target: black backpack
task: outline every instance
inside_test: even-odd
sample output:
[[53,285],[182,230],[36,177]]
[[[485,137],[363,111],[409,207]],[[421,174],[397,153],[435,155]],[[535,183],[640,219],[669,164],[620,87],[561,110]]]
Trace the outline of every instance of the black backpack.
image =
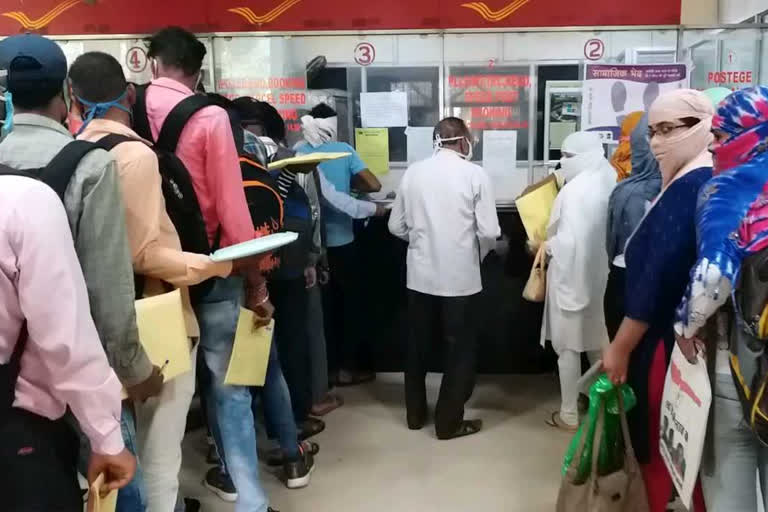
[[134,129],[138,135],[154,143],[154,150],[157,156],[162,182],[162,189],[166,205],[166,210],[177,231],[184,251],[202,254],[210,254],[218,248],[220,232],[217,232],[213,245],[209,243],[205,224],[189,173],[185,166],[175,153],[181,133],[189,119],[197,112],[211,103],[206,95],[193,95],[184,99],[172,109],[164,122],[156,141],[152,136],[146,109],[146,95],[148,85],[137,87],[137,96],[134,111]]

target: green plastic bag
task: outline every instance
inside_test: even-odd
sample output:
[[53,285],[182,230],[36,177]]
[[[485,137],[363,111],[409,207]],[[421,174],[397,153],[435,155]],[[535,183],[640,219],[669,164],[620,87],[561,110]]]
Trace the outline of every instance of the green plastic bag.
[[591,471],[591,458],[593,443],[599,411],[604,402],[606,409],[604,433],[602,439],[598,459],[598,475],[605,475],[610,474],[621,469],[624,463],[624,442],[622,437],[617,393],[621,391],[625,409],[628,413],[636,404],[636,397],[631,387],[625,384],[617,389],[611,382],[606,375],[602,374],[590,388],[590,401],[588,417],[583,421],[571,442],[563,461],[562,472],[563,477],[571,465],[578,449],[582,435],[587,435],[581,459],[578,463],[577,479],[574,483],[583,483],[589,478]]

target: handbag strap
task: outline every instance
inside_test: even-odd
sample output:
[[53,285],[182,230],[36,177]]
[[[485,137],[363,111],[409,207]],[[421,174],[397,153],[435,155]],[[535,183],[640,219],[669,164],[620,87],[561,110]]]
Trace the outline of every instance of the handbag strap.
[[582,425],[581,430],[580,429],[581,434],[578,445],[577,449],[574,453],[573,457],[566,471],[569,478],[574,479],[577,475],[573,473],[578,471],[578,466],[582,458],[588,434],[587,430],[586,425]]
[[598,464],[600,449],[604,432],[606,408],[606,403],[605,399],[601,394],[600,405],[595,430],[595,435],[593,440],[592,453],[591,479],[596,493],[598,489]]
[[627,417],[622,393],[617,389],[621,425],[624,442],[625,454],[627,458],[633,461],[636,461],[636,455],[631,440]]
[[537,252],[535,256],[533,264],[533,268],[535,269],[539,267],[543,269],[544,265],[543,263],[544,257],[544,245],[542,244],[537,251]]

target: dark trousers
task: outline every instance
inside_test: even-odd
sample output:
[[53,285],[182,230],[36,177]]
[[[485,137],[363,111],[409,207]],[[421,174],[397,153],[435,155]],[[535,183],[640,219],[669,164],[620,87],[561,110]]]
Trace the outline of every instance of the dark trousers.
[[323,289],[323,301],[329,374],[336,374],[341,369],[350,371],[365,370],[370,365],[361,338],[360,319],[363,310],[362,306],[360,269],[355,243],[328,248],[328,259],[330,270],[330,281]]
[[70,426],[62,420],[52,421],[20,409],[13,409],[0,427],[0,507],[4,512],[83,512],[83,501],[77,478],[77,468],[79,445],[78,437]]
[[476,318],[475,312],[477,295],[465,297],[437,297],[409,290],[408,295],[409,333],[407,361],[405,375],[406,406],[409,426],[417,426],[424,422],[427,412],[427,403],[425,379],[428,368],[429,352],[434,340],[439,340],[443,352],[443,375],[435,415],[435,427],[438,438],[448,436],[458,431],[464,416],[464,404],[470,398],[474,388],[477,335]]
[[275,307],[275,341],[277,345],[280,364],[289,390],[295,419],[298,423],[307,419],[312,403],[310,345],[307,322],[308,294],[303,273],[300,277],[289,279],[273,279],[268,284],[271,301]]
[[625,269],[611,264],[604,299],[604,313],[606,325],[609,337],[611,341],[615,338],[625,314],[624,304],[625,284]]

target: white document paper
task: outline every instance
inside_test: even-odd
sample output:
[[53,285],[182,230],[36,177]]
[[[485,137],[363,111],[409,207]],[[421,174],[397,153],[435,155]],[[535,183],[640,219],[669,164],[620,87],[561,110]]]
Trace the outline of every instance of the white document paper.
[[660,451],[674,483],[684,505],[690,510],[694,487],[698,478],[704,447],[708,419],[712,398],[710,383],[705,360],[700,356],[696,364],[690,364],[676,344],[671,358],[663,393],[660,432]]
[[483,167],[488,174],[492,177],[507,176],[514,174],[516,167],[517,143],[517,131],[513,130],[485,130],[483,133]]
[[406,127],[408,123],[408,116],[407,93],[395,91],[396,92],[389,92],[361,93],[361,121],[364,128]]
[[405,131],[407,139],[407,160],[409,164],[423,160],[432,156],[434,152],[433,141],[433,137],[434,127],[414,127],[408,126]]

